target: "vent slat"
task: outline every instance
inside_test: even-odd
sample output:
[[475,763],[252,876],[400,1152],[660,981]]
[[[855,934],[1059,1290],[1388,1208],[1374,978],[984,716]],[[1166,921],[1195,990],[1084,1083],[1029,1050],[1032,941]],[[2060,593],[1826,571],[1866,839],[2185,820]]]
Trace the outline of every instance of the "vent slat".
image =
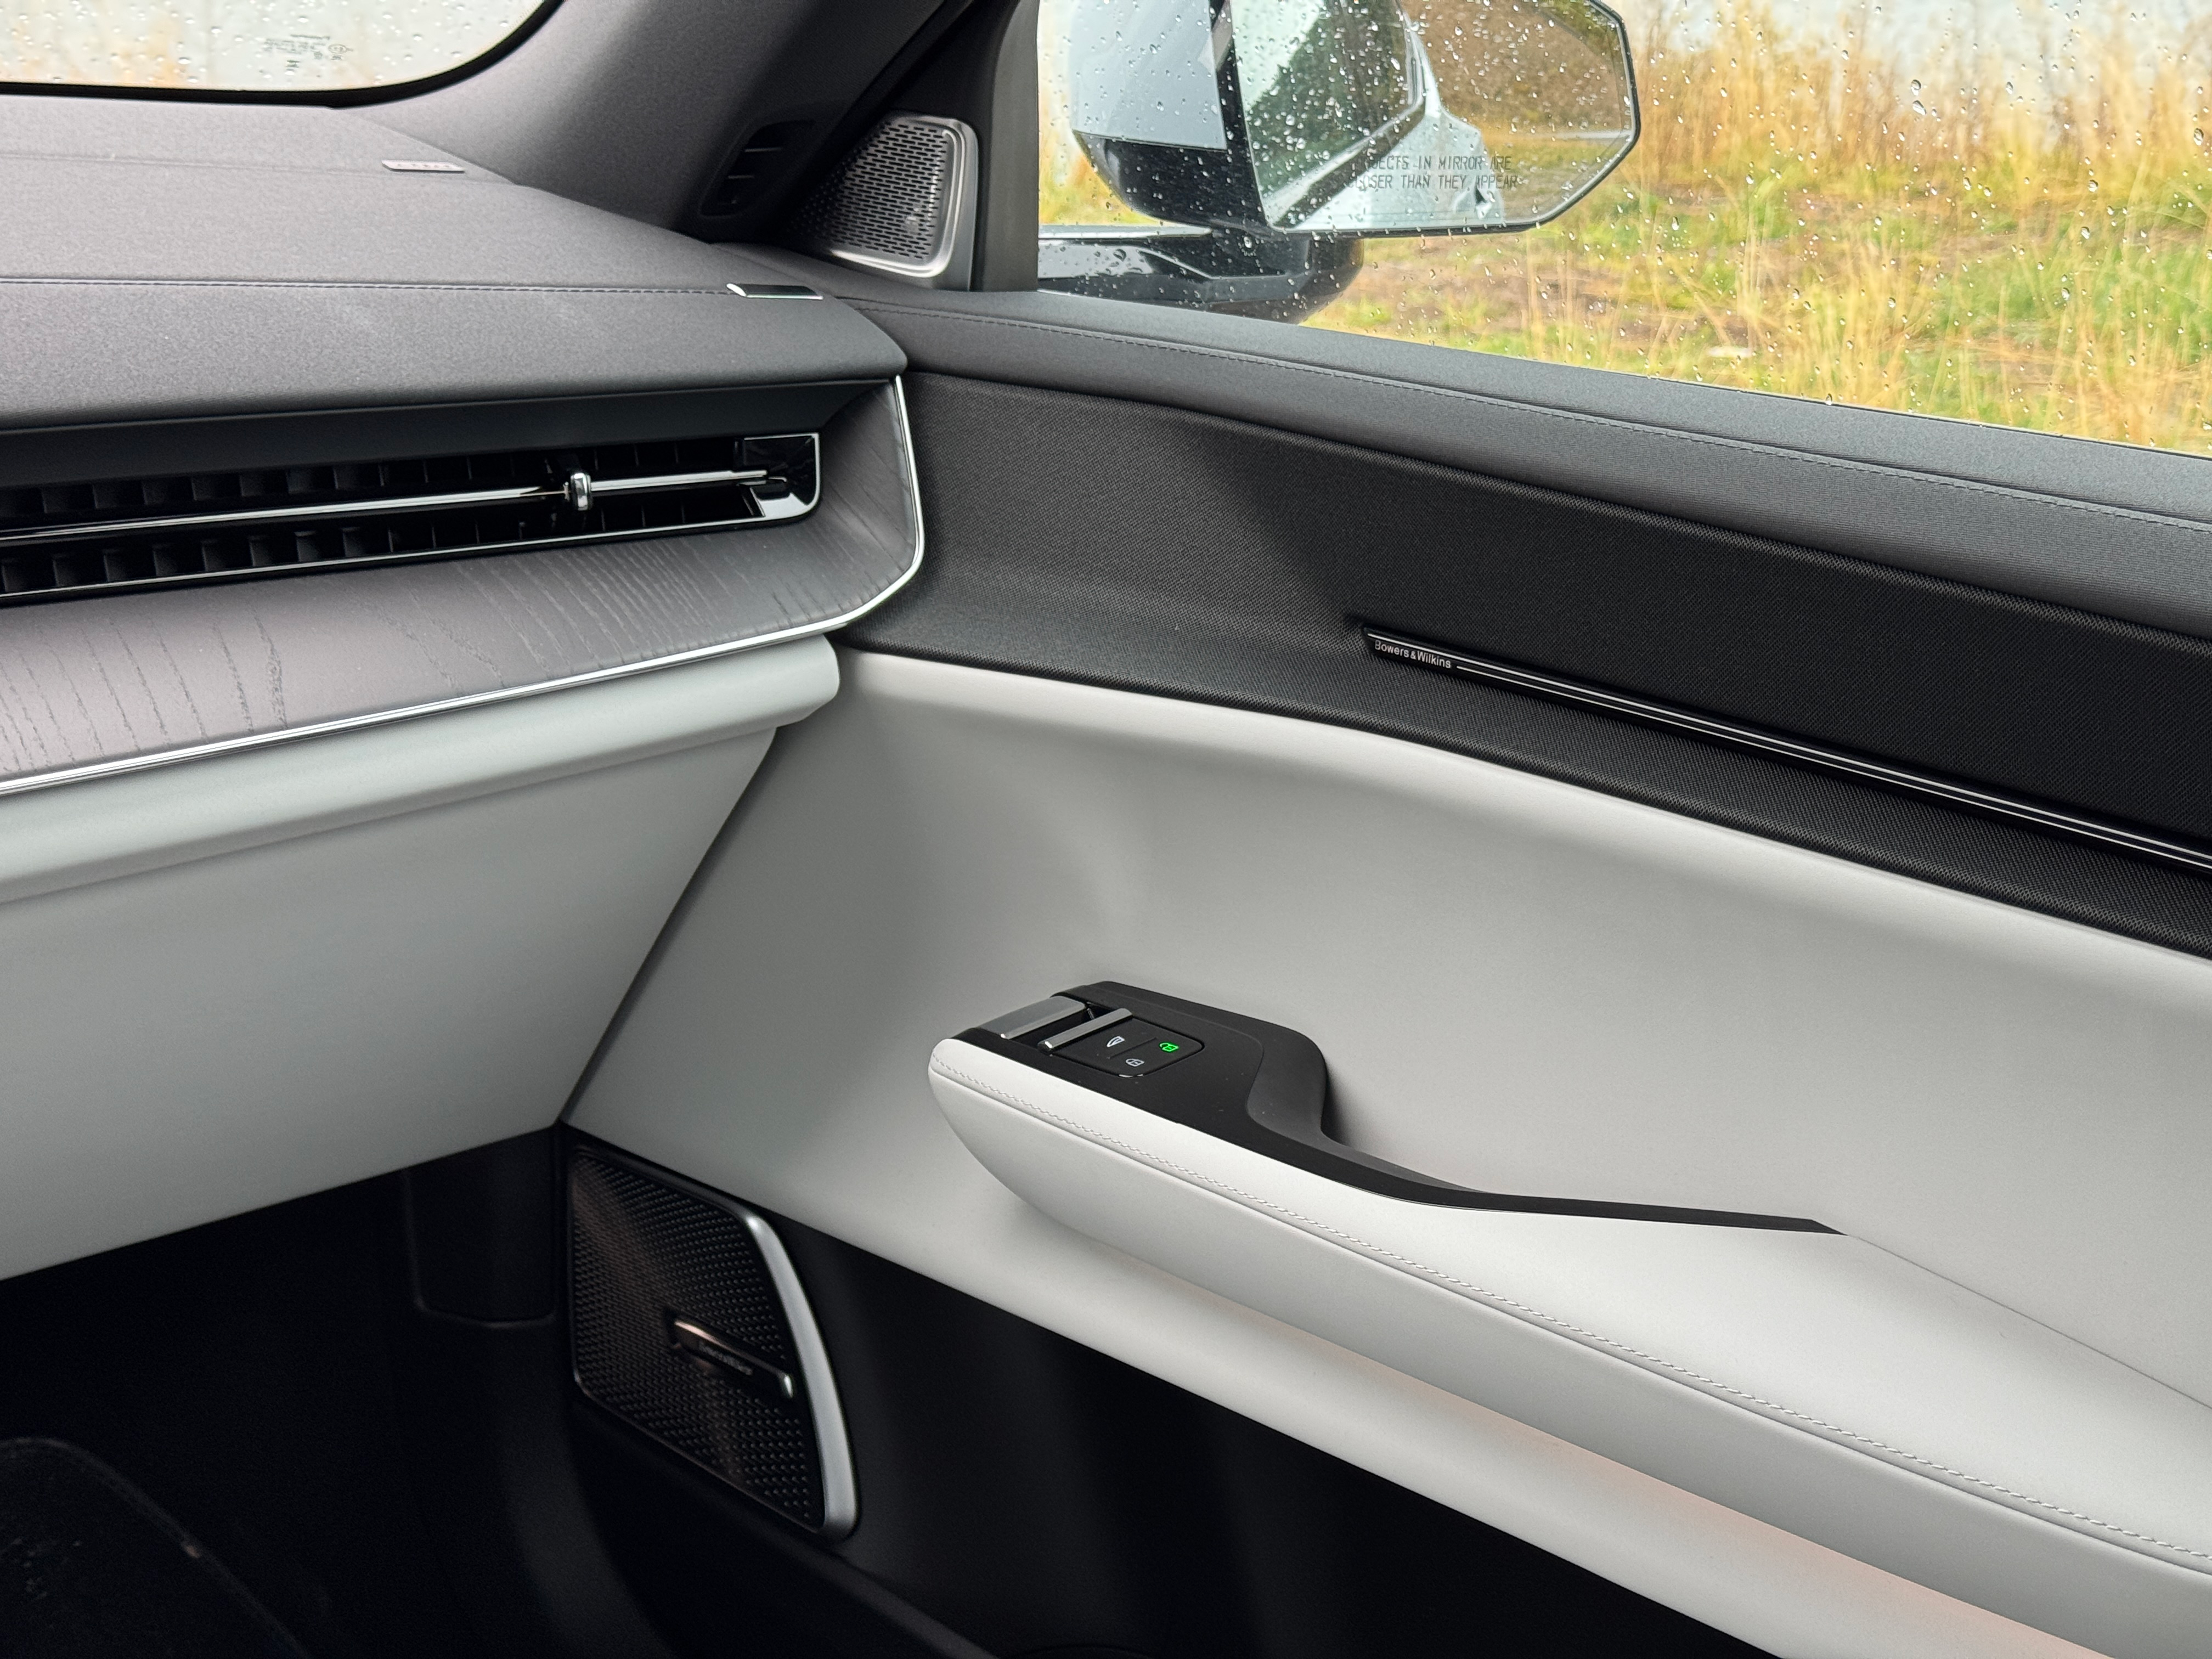
[[[723,436],[170,475],[0,488],[0,601],[417,557],[470,555],[623,537],[724,528],[794,516],[811,507],[817,489],[818,446],[814,435]],[[592,480],[591,497],[569,494],[569,480],[580,471]]]

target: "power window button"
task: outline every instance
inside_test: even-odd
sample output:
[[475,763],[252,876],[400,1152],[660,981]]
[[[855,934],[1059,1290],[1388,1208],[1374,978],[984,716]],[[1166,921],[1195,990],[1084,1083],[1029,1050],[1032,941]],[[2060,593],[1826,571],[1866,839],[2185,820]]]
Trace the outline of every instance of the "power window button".
[[1084,1038],[1057,1051],[1060,1056],[1118,1075],[1131,1076],[1154,1073],[1202,1049],[1202,1042],[1136,1019],[1129,1019]]

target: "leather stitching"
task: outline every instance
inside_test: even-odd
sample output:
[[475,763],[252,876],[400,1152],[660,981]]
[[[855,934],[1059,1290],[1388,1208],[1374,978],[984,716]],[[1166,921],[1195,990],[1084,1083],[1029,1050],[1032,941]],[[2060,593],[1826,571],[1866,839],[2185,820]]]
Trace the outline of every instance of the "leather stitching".
[[888,313],[1073,337],[1108,339],[1139,347],[1426,395],[1455,403],[1486,405],[1518,416],[1540,417],[1613,430],[1626,428],[1665,440],[1735,453],[1755,453],[1788,462],[1838,470],[1852,475],[1881,475],[1967,493],[2059,508],[2098,519],[2144,522],[2198,534],[2212,533],[2212,525],[2136,510],[2075,501],[2007,487],[1826,456],[1513,400],[1491,394],[1471,392],[1217,348],[1186,345],[1102,330],[1077,330],[1061,325],[975,315],[841,296],[863,313]]
[[1462,1294],[1589,1345],[1847,1442],[2056,1516],[2158,1549],[2212,1563],[2212,1554],[2129,1528],[2023,1492],[1736,1388],[1689,1368],[1553,1316],[1498,1291],[1489,1290],[1196,1170],[1192,1170],[972,1078],[933,1058],[932,1070],[1028,1115],[1047,1120],[1088,1140],[1121,1152],[1136,1161],[1291,1222],[1309,1231],[1328,1236],[1376,1259],[1382,1260]]

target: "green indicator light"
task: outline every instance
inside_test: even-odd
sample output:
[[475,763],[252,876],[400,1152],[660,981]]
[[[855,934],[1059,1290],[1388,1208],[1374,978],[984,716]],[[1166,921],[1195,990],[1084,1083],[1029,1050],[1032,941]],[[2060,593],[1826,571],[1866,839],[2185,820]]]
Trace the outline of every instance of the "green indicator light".
[[1164,1053],[1174,1053],[1179,1050],[1180,1045],[1176,1043],[1169,1042],[1163,1042],[1158,1046],[1161,1051]]

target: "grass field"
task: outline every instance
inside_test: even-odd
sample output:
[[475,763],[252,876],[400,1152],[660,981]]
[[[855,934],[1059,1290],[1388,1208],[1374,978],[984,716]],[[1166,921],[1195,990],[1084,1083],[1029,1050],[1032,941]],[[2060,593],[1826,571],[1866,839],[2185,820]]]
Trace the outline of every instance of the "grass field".
[[[1644,139],[1594,195],[1553,224],[1515,235],[1368,242],[1363,275],[1313,325],[1562,362],[2212,453],[2212,13],[2176,21],[2120,9],[2008,14],[2010,63],[1989,45],[1925,30],[1909,54],[1874,4],[1813,27],[1778,15],[1767,0],[1742,0],[1720,12],[1633,14]],[[1048,147],[1046,216],[1077,217],[1102,189],[1068,146]]]

